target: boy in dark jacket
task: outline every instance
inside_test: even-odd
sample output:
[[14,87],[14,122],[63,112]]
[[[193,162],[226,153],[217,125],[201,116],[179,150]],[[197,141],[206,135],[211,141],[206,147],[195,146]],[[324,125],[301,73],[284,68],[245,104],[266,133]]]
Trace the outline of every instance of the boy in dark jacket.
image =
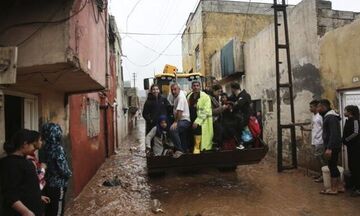
[[320,114],[323,118],[323,139],[325,151],[325,157],[328,161],[328,166],[330,171],[331,181],[331,188],[322,190],[320,194],[331,195],[335,195],[339,192],[343,192],[344,188],[340,180],[340,174],[339,170],[337,166],[338,162],[339,154],[341,150],[341,137],[340,122],[341,118],[335,111],[331,109],[330,101],[323,99],[319,101],[318,108]]
[[351,195],[355,197],[360,196],[360,147],[359,124],[359,108],[355,105],[350,105],[345,107],[344,114],[347,119],[344,126],[343,135],[343,142],[347,147],[348,159],[348,163],[351,174],[351,180],[354,187]]

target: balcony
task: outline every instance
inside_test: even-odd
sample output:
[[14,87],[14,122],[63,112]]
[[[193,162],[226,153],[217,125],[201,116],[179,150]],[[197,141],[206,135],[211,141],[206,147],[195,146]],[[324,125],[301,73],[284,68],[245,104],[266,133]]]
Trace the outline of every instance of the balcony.
[[106,54],[107,44],[106,32],[107,18],[107,13],[106,9],[97,5],[100,1],[75,0],[71,1],[56,0],[52,1],[22,0],[8,0],[4,2],[5,13],[0,13],[0,46],[16,46],[18,49],[18,61],[17,68],[16,83],[9,85],[10,88],[27,92],[37,93],[41,89],[52,89],[59,92],[70,93],[87,92],[100,90],[105,88],[105,80],[107,69],[107,58]]

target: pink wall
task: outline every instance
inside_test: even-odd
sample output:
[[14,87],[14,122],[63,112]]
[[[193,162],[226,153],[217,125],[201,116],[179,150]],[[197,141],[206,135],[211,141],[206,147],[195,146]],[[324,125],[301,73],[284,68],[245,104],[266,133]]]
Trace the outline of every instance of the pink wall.
[[[105,77],[106,69],[105,64],[106,60],[105,52],[106,54],[106,46],[107,36],[105,37],[107,30],[106,24],[107,22],[107,10],[104,10],[102,13],[98,14],[96,5],[92,5],[93,1],[88,1],[88,2],[84,9],[69,21],[69,47],[72,53],[78,57],[81,68],[86,71],[96,80],[105,87]],[[72,9],[72,13],[79,11],[87,0],[75,0]]]

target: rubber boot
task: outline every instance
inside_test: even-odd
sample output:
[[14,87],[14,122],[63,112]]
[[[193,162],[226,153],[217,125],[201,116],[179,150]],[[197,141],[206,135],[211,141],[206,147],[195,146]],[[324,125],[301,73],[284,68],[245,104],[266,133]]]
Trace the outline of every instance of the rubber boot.
[[195,135],[194,138],[194,147],[193,154],[200,154],[201,139],[201,135]]

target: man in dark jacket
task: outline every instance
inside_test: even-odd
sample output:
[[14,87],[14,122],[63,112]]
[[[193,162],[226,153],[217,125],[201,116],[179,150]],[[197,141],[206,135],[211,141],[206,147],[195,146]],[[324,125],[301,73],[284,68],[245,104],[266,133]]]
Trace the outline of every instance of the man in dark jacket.
[[231,101],[233,106],[232,110],[236,118],[238,114],[238,116],[242,118],[237,122],[239,123],[237,128],[241,130],[243,129],[243,127],[247,126],[249,120],[251,107],[250,108],[251,101],[251,97],[244,88],[241,91],[240,84],[235,82],[231,84],[231,88],[232,94],[229,98],[229,101]]
[[342,140],[341,135],[340,122],[341,118],[335,111],[331,109],[330,101],[323,99],[319,101],[318,110],[320,114],[323,118],[323,139],[325,151],[325,157],[328,161],[328,166],[330,171],[331,181],[331,189],[325,189],[321,191],[322,194],[331,195],[335,195],[340,191],[344,191],[343,185],[340,180],[340,174],[339,170],[337,166],[338,164],[339,154],[341,151],[341,146]]
[[251,96],[247,92],[245,89],[241,90],[239,83],[234,82],[230,84],[232,93],[228,100],[230,105],[231,114],[230,116],[224,115],[224,126],[225,130],[224,137],[226,138],[230,136],[236,138],[239,145],[238,148],[242,149],[244,147],[240,145],[241,141],[241,135],[242,131],[248,124],[250,113]]
[[152,85],[150,89],[150,94],[149,92],[148,97],[144,105],[142,116],[143,116],[146,122],[146,134],[148,134],[151,129],[156,126],[159,118],[162,115],[168,116],[168,109],[170,105],[166,98],[165,98],[161,96],[159,87],[155,84],[153,85]]

